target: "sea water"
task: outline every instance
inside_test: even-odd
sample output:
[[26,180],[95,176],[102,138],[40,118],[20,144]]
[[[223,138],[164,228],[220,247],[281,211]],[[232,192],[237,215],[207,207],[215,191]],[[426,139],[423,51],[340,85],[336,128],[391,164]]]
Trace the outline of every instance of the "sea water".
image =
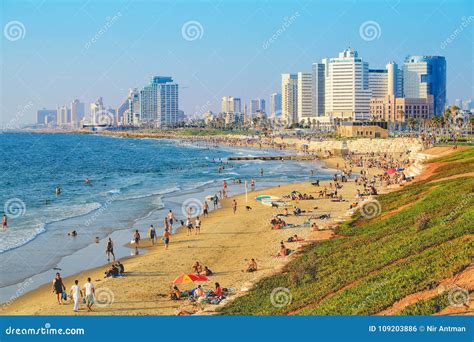
[[[239,147],[213,146],[204,143],[194,144],[170,140],[120,138],[98,135],[68,134],[39,134],[14,133],[0,135],[0,212],[6,212],[8,219],[8,230],[0,232],[0,302],[7,302],[18,290],[19,286],[28,280],[28,291],[52,279],[56,270],[65,276],[106,263],[105,240],[112,235],[115,245],[115,253],[118,258],[130,254],[130,249],[123,247],[132,237],[133,230],[138,229],[144,238],[150,224],[154,224],[159,234],[163,226],[163,220],[168,210],[172,209],[178,219],[184,219],[186,214],[182,203],[201,206],[207,196],[218,193],[225,179],[229,184],[230,195],[245,192],[243,182],[255,179],[257,189],[310,179],[314,169],[314,179],[329,179],[332,173],[319,162],[285,161],[227,161],[227,157],[294,154],[294,152]],[[79,234],[73,238],[66,234],[74,229]],[[242,179],[242,185],[232,185],[234,179]],[[61,187],[61,193],[56,196],[55,187]],[[225,167],[220,173],[218,168],[223,162]]]

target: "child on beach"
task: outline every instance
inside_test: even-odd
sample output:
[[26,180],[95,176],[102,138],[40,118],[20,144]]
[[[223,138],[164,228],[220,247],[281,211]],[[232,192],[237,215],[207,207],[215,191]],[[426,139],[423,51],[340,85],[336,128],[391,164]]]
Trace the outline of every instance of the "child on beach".
[[165,249],[167,250],[169,245],[170,237],[171,234],[170,234],[168,229],[167,228],[164,230],[163,237],[163,241],[165,245]]
[[77,280],[75,280],[74,284],[71,288],[70,293],[70,295],[74,302],[73,311],[76,312],[79,310],[79,301],[80,299],[83,295],[81,290],[78,284],[80,282]]
[[193,225],[190,217],[188,217],[186,221],[186,224],[185,224],[187,228],[187,236],[191,235],[192,233]]
[[197,216],[195,222],[195,235],[201,234],[200,233],[201,223],[201,219],[200,221],[199,216]]
[[193,270],[195,274],[200,275],[203,271],[203,270],[201,265],[197,260],[194,266],[193,265]]
[[234,198],[232,206],[233,210],[234,215],[235,214],[237,209],[237,202]]
[[6,231],[8,227],[8,220],[6,214],[4,214],[2,220],[2,227],[4,231]]
[[208,201],[205,201],[203,207],[203,213],[204,217],[207,217],[208,215],[209,206],[207,202]]

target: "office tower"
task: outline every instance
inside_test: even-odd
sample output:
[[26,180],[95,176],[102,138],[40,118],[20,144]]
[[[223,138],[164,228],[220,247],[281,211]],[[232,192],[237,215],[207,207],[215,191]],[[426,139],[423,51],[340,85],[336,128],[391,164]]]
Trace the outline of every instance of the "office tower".
[[149,85],[145,86],[140,92],[140,121],[144,123],[148,123],[160,128],[173,126],[177,123],[177,119],[179,107],[179,88],[178,84],[174,83],[172,77],[162,76],[155,76]]
[[313,110],[312,106],[313,98],[312,87],[313,83],[312,78],[312,73],[298,72],[297,77],[297,112],[298,122],[303,123],[301,122],[307,123],[313,116]]
[[[391,62],[386,65],[387,77],[387,94],[384,95],[393,95],[397,97],[403,97],[403,73],[399,70],[398,66],[395,62]],[[376,97],[373,93],[371,97]]]
[[265,100],[263,99],[253,99],[255,100],[251,100],[250,108],[251,112],[252,117],[253,116],[258,112],[265,112]]
[[272,93],[270,96],[270,104],[269,113],[271,118],[275,118],[280,117],[281,113],[281,109],[282,105],[281,101],[282,98],[280,93]]
[[[388,92],[388,69],[369,69],[368,79],[369,83],[369,90],[371,90],[371,95],[373,98],[378,97],[384,97]],[[390,88],[394,88],[394,84],[392,83]]]
[[224,113],[241,113],[241,99],[230,96],[224,96],[223,98],[222,96],[221,107],[221,112]]
[[338,54],[340,55],[336,58],[326,59],[322,61],[326,66],[325,100],[325,110],[326,114],[333,118],[354,120],[364,120],[369,118],[371,92],[368,86],[368,63],[363,61],[353,49],[349,48]]
[[325,103],[324,105],[325,97],[325,65],[322,63],[313,63],[312,68],[312,109],[314,117],[325,116]]
[[37,118],[36,123],[39,125],[46,125],[57,122],[57,110],[55,109],[48,109],[44,108],[37,111]]
[[297,84],[298,78],[296,74],[282,74],[282,85],[281,83],[282,91],[282,120],[288,124],[296,123],[298,122],[297,111]]
[[434,111],[435,115],[442,115],[444,111],[446,103],[446,61],[444,56],[408,56],[405,60],[403,68],[403,76],[404,96],[408,98],[426,98],[430,95],[433,95],[434,101]]
[[68,113],[70,113],[66,105],[63,106],[58,106],[57,111],[57,126],[58,126],[62,127],[66,125],[70,122],[68,117]]
[[77,99],[75,99],[71,104],[71,118],[70,122],[71,124],[71,128],[76,128],[78,127],[80,122],[83,118],[85,113],[85,104],[81,102]]

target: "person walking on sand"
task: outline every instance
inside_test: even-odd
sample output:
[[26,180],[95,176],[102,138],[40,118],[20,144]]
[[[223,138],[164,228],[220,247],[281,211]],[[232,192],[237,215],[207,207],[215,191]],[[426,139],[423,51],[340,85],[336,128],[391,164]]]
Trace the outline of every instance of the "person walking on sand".
[[166,251],[168,249],[170,238],[170,234],[168,229],[166,228],[164,231],[163,236],[163,240],[165,247]]
[[87,311],[89,312],[93,311],[92,309],[93,303],[94,305],[95,288],[92,282],[91,283],[91,278],[89,277],[86,284],[84,284],[84,288],[83,289],[85,296],[85,302],[87,307]]
[[[156,240],[156,231],[153,225],[151,225],[148,232],[148,235],[150,239],[152,245],[154,245],[154,244]],[[165,228],[166,229],[167,229],[166,225]]]
[[207,217],[208,215],[209,206],[207,202],[208,201],[205,201],[203,207],[203,213],[204,217]]
[[82,291],[78,285],[79,281],[75,279],[74,284],[71,288],[70,293],[70,294],[74,302],[73,311],[76,312],[79,310],[79,301],[80,299],[83,295]]
[[200,220],[199,216],[197,216],[195,222],[195,235],[199,235],[200,233],[201,224],[201,220]]
[[110,237],[109,237],[106,248],[107,259],[109,263],[110,261],[110,255],[114,256],[113,257],[113,261],[115,262],[115,257],[113,249],[113,243]]
[[218,208],[219,198],[217,194],[215,194],[213,198],[213,203],[214,209]]
[[176,219],[172,210],[169,210],[168,214],[167,215],[167,220],[168,218],[170,232],[172,232],[172,228],[174,220],[176,220]]
[[6,215],[7,214],[4,214],[2,220],[2,228],[5,232],[7,230],[8,226],[8,219]]
[[138,251],[139,243],[141,238],[140,234],[138,230],[135,230],[135,232],[133,236],[133,237],[135,244],[135,249],[137,253]]
[[67,289],[66,288],[63,283],[60,273],[56,273],[56,275],[52,283],[52,292],[56,294],[58,303],[60,306],[62,303],[63,295],[63,291]]
[[233,212],[235,215],[237,208],[237,202],[234,198],[232,205]]

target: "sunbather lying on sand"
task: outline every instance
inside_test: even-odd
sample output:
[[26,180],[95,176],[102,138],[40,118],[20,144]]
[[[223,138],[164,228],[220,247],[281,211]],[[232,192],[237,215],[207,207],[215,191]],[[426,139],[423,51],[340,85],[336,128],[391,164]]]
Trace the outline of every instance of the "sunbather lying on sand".
[[296,233],[295,235],[289,237],[287,241],[288,242],[295,242],[304,241],[304,238],[298,237]]

